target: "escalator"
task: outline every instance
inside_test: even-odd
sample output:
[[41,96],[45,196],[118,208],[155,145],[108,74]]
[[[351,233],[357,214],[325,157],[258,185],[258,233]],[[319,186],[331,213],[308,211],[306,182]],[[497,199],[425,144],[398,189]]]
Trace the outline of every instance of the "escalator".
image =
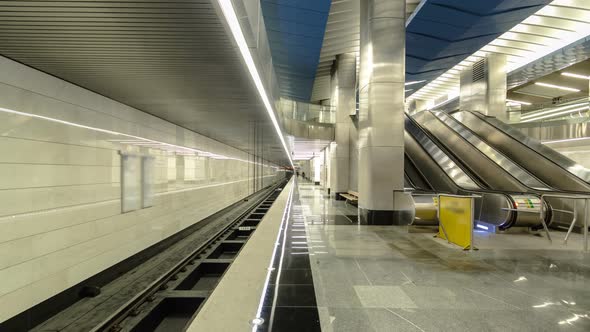
[[518,130],[493,117],[489,117],[477,112],[462,111],[452,114],[454,118],[471,130],[487,143],[530,172],[536,175],[539,179],[558,190],[572,192],[590,192],[590,171],[582,166],[543,144],[539,141],[528,137]]
[[[492,145],[478,134],[476,130],[486,137],[499,135],[498,130],[494,131],[490,127],[486,133],[482,128],[483,120],[478,117],[468,116],[466,111],[462,116],[452,117],[443,112],[433,111],[422,112],[417,118],[420,124],[454,155],[476,177],[491,189],[512,193],[519,193],[534,198],[525,200],[525,204],[530,205],[529,214],[533,217],[539,218],[540,211],[541,194],[568,194],[562,190],[546,183],[559,184],[559,173],[551,174],[549,170],[540,171],[538,166],[530,166],[536,162],[525,158],[534,156],[529,147],[525,148],[507,140],[506,134],[503,144]],[[584,219],[583,202],[568,199],[551,197],[547,199],[542,210],[546,212],[545,220],[550,227],[566,229],[570,227],[575,204],[578,204],[577,229]],[[457,119],[469,119],[469,128]],[[509,155],[518,160],[518,162],[509,157]],[[561,169],[562,175],[565,170]]]
[[[451,116],[464,127],[469,128],[470,132],[477,136],[488,145],[516,163],[531,174],[556,190],[568,194],[588,194],[590,190],[590,171],[582,166],[550,148],[535,139],[528,137],[518,130],[493,117],[486,116],[478,112],[460,111]],[[577,204],[577,229],[581,228],[584,217],[584,203],[581,199],[577,201],[555,198],[547,198],[554,211],[552,227],[565,229],[570,226],[572,216],[562,211],[574,211],[574,204]]]
[[437,111],[422,112],[418,120],[421,126],[427,130],[440,142],[452,152],[456,159],[472,171],[475,176],[490,189],[509,192],[534,193],[553,190],[551,188],[517,164],[481,139],[467,128],[446,113]]
[[512,194],[491,190],[468,170],[451,154],[428,133],[412,119],[406,116],[405,125],[405,146],[407,158],[414,163],[435,192],[465,195],[476,195],[481,197],[475,199],[475,218],[479,223],[483,223],[504,229],[514,226],[524,226],[529,227],[536,226],[540,223],[538,218],[529,213],[520,213],[518,201],[527,200],[535,200],[534,196],[517,193]]

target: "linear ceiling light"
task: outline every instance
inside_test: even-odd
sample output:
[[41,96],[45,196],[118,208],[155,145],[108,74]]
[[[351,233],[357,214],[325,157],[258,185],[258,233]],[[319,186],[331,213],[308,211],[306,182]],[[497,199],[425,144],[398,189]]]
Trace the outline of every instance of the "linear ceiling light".
[[578,89],[567,87],[551,84],[539,82],[536,82],[535,85],[551,88],[553,88],[566,91],[576,92],[580,92],[580,90]]
[[556,113],[561,111],[579,107],[588,103],[584,102],[581,102],[583,103],[578,103],[562,106],[556,108],[552,108],[534,112],[532,112],[522,115],[521,118],[523,120],[531,118],[535,118],[542,115]]
[[292,167],[294,167],[290,154],[270,101],[266,93],[264,86],[253,59],[243,33],[238,19],[232,4],[230,0],[217,0],[220,6],[224,16],[229,26],[233,36],[239,48],[241,54],[246,64],[252,78],[259,93],[263,103],[279,138],[282,144],[286,154]]
[[522,105],[531,105],[531,103],[527,102],[514,100],[508,99],[506,99],[506,102],[511,103]]
[[561,111],[561,112],[554,113],[541,116],[533,118],[530,118],[521,122],[526,122],[530,122],[544,119],[556,117],[565,115],[577,112],[589,110],[590,106],[587,105],[585,106],[573,109]]
[[[543,144],[550,144],[566,142],[581,141],[586,140],[590,140],[590,137],[581,137],[577,138],[572,138],[557,140],[547,141],[541,143]],[[580,151],[575,151],[578,152]]]
[[419,81],[413,81],[407,82],[406,81],[405,86],[407,86],[413,85],[425,82],[425,80],[421,80]]
[[561,75],[569,77],[577,78],[582,79],[590,80],[590,76],[589,76],[578,74],[566,72],[562,72]]

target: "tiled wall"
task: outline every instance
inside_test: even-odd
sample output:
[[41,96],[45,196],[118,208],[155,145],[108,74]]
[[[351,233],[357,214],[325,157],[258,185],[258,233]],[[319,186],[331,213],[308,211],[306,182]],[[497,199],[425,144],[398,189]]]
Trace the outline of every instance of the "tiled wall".
[[[252,166],[246,153],[176,126],[167,122],[4,58],[0,58],[0,167],[0,322],[5,320],[173,234],[252,193]],[[154,207],[121,214],[120,161],[119,151],[155,156],[154,194]],[[278,176],[275,168],[266,166],[264,176],[265,185],[274,182]],[[153,141],[168,143],[163,145]]]

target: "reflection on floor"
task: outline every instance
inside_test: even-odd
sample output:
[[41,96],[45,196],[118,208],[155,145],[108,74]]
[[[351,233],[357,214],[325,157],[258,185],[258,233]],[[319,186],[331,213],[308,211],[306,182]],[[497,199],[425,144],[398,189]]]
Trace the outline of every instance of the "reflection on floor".
[[393,226],[360,226],[355,224],[356,209],[341,202],[328,199],[321,187],[308,183],[299,183],[299,199],[293,203],[303,217],[307,235],[307,243],[322,331],[571,331],[590,331],[590,256],[582,254],[579,250],[548,250],[536,249],[514,250],[483,249],[473,252],[466,252],[443,244],[429,235],[407,232],[406,228]]

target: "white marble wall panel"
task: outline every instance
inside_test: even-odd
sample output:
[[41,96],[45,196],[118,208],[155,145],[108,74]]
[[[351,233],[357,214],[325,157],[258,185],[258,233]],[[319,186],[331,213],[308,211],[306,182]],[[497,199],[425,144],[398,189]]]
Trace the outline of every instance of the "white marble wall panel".
[[[1,322],[203,219],[252,193],[252,166],[246,153],[66,82],[4,58],[0,58],[0,194],[0,318]],[[119,151],[152,156],[154,160],[153,182],[154,202],[152,207],[121,214],[120,159]],[[264,186],[272,184],[283,174],[267,163],[261,176]],[[181,151],[181,146],[223,156],[212,157]],[[147,140],[158,141],[176,146],[146,146]]]

